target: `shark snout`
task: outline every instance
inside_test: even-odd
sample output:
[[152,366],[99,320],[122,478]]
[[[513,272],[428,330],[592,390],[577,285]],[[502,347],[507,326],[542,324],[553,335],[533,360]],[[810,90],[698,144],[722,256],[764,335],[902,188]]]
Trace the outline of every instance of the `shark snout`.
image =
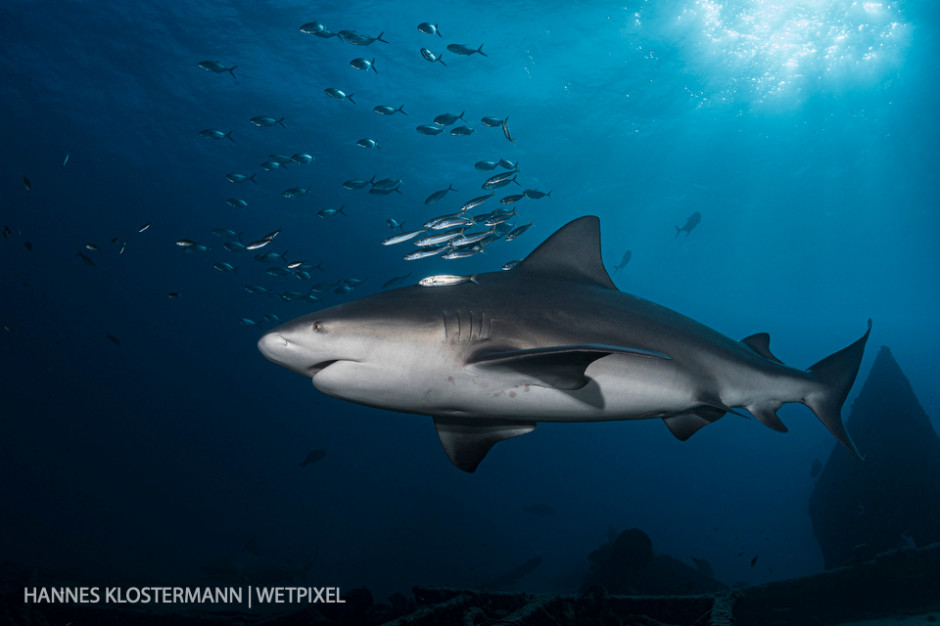
[[300,349],[279,331],[275,330],[262,335],[257,344],[260,352],[269,360],[295,372],[306,376],[310,376],[309,369],[310,363],[303,359]]

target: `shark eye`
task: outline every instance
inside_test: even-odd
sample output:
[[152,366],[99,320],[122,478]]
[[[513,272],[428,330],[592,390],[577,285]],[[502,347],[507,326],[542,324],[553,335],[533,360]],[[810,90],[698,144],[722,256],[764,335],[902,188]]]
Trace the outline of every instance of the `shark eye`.
[[319,321],[315,321],[312,326],[314,332],[322,332],[323,328],[323,324]]

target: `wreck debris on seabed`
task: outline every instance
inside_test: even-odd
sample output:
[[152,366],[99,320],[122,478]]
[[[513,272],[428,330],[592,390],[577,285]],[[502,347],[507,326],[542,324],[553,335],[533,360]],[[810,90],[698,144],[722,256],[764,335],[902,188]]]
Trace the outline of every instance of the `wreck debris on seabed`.
[[[917,613],[940,612],[940,544],[917,549],[907,548],[885,553],[872,560],[800,578],[785,580],[713,594],[678,596],[610,596],[598,587],[582,595],[560,596],[475,591],[422,587],[414,588],[415,600],[424,608],[390,622],[389,626],[495,625],[504,626],[612,625],[625,626],[725,626],[748,624],[763,624],[776,626],[837,625],[846,621],[903,616],[910,619]],[[937,621],[937,616],[927,615],[926,622]]]

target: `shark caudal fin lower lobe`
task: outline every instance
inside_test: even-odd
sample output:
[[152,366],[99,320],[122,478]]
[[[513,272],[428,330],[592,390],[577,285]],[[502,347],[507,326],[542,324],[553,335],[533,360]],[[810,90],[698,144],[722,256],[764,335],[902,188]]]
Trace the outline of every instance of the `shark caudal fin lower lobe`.
[[856,378],[873,322],[869,318],[867,330],[862,337],[847,347],[825,358],[807,370],[823,385],[820,389],[809,394],[804,398],[803,403],[810,408],[836,439],[859,459],[863,458],[845,427],[841,417],[841,409]]

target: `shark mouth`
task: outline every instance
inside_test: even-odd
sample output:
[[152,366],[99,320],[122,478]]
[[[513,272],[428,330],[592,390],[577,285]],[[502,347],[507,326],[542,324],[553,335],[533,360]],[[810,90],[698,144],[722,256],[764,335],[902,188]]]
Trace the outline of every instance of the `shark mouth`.
[[308,370],[310,377],[313,378],[318,374],[327,368],[331,365],[341,360],[339,359],[331,360],[320,362],[309,367]]

